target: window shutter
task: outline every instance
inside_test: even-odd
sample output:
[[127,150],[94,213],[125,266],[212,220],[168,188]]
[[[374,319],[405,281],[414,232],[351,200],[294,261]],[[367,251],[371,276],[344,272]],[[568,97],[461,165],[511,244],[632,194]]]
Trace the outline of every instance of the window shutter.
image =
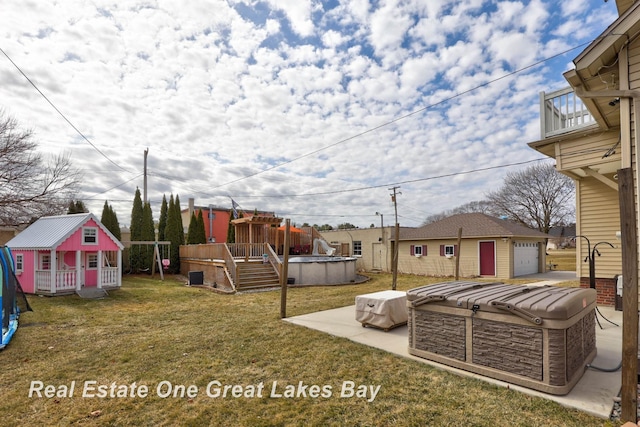
[[440,256],[445,256],[445,245],[440,245]]
[[458,245],[454,245],[454,256],[457,256],[458,254]]
[[423,256],[427,256],[427,245],[422,245],[422,254]]
[[415,245],[410,245],[410,255],[412,255],[412,257],[415,253]]

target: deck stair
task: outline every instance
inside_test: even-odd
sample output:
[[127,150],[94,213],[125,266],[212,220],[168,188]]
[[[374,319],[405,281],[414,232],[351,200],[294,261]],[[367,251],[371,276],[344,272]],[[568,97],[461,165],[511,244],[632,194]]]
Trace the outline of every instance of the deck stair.
[[253,262],[242,262],[238,263],[238,275],[236,287],[239,290],[262,288],[279,286],[279,276],[271,264],[260,262]]

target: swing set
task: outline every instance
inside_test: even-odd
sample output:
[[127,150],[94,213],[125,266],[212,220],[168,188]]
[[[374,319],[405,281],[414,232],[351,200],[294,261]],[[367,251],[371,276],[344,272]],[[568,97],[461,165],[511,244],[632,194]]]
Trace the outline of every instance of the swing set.
[[[153,246],[153,255],[150,268],[138,269],[138,272],[148,272],[151,268],[151,276],[154,277],[156,268],[156,264],[160,275],[161,280],[164,280],[164,276],[163,271],[167,271],[170,265],[171,249],[171,241],[133,241],[127,242],[129,249],[129,255],[130,273],[133,269],[132,264],[132,254],[134,245],[138,246],[138,257],[140,257],[141,249],[142,245],[146,248]],[[147,253],[147,249],[145,249],[145,254]]]

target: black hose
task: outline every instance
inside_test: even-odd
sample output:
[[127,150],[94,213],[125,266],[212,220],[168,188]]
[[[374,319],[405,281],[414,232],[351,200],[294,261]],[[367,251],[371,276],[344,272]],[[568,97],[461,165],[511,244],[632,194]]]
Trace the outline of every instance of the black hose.
[[615,372],[621,369],[622,365],[622,361],[621,360],[619,364],[617,367],[613,368],[603,368],[591,365],[592,364],[588,364],[587,363],[586,368],[589,368],[603,372]]

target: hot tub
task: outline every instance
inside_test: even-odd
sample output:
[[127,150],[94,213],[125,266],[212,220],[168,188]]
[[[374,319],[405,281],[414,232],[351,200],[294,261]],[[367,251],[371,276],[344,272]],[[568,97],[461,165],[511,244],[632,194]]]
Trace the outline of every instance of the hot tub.
[[516,285],[458,281],[435,284],[413,289],[407,292],[409,347],[410,354],[468,371],[548,393],[560,395],[567,394],[583,375],[585,368],[596,356],[595,323],[596,291],[592,289]]
[[328,256],[298,256],[289,259],[288,270],[288,277],[293,278],[296,284],[345,284],[355,282],[356,278],[356,258],[352,257]]

